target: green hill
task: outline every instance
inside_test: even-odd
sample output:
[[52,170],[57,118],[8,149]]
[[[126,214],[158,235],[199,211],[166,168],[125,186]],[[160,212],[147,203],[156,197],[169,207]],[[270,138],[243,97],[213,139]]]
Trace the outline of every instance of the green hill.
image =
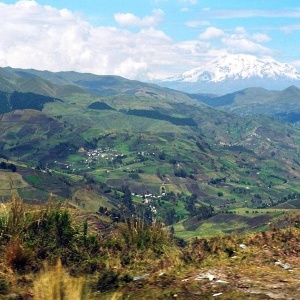
[[262,88],[249,88],[239,91],[221,96],[194,94],[187,94],[192,98],[204,103],[212,107],[231,112],[242,116],[251,115],[264,115],[288,123],[297,124],[300,120],[300,89],[294,86],[291,86],[282,91],[269,91]]
[[[68,194],[49,187],[49,192],[63,199],[71,199],[74,206],[96,210],[101,206],[123,213],[129,210],[142,210],[150,221],[155,218],[175,227],[175,231],[187,231],[193,227],[192,235],[203,234],[200,224],[203,220],[210,227],[222,227],[222,233],[228,233],[238,229],[245,231],[265,227],[265,221],[246,215],[238,218],[230,212],[243,207],[253,211],[281,205],[289,200],[290,194],[298,200],[299,194],[300,161],[299,154],[300,133],[297,129],[266,117],[248,116],[242,117],[214,109],[179,92],[144,83],[113,76],[102,76],[69,72],[52,73],[47,71],[24,70],[5,68],[0,71],[0,75],[14,87],[15,91],[1,93],[2,109],[13,110],[0,116],[0,154],[14,162],[29,167],[36,167],[68,183]],[[48,180],[20,174],[21,180],[37,190],[38,182]],[[229,221],[214,225],[215,219],[224,214]],[[184,228],[180,227],[183,222],[196,219],[196,223]],[[37,199],[33,194],[24,193],[26,199]],[[47,194],[47,185],[41,185],[43,195]],[[268,220],[277,215],[262,213]],[[297,91],[292,88],[287,93],[297,96]],[[131,199],[124,200],[124,193],[131,194]],[[250,96],[251,88],[243,94]],[[238,105],[247,103],[241,98]],[[281,206],[280,213],[287,209]],[[258,96],[262,91],[256,90]]]

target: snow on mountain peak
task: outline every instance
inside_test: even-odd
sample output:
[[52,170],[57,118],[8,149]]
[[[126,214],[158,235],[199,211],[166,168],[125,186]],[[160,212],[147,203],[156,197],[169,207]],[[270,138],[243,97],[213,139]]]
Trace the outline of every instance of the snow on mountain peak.
[[280,79],[300,80],[300,75],[293,66],[286,63],[280,63],[271,58],[265,59],[260,59],[253,55],[241,54],[234,55],[226,55],[214,59],[203,66],[190,70],[175,78],[171,79],[171,81],[191,82],[211,82],[213,83],[222,82],[228,79],[238,80],[254,78],[271,79],[275,80]]

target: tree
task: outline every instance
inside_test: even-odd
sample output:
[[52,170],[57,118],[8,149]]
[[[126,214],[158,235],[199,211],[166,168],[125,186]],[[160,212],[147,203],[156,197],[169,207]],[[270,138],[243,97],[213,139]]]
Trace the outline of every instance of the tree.
[[202,205],[198,207],[196,211],[196,215],[198,220],[204,220],[209,218],[213,216],[214,209],[213,206],[209,205],[210,206]]
[[134,207],[131,195],[131,191],[130,191],[128,186],[122,186],[123,197],[122,201],[124,205],[130,212],[134,212],[135,211],[135,207]]

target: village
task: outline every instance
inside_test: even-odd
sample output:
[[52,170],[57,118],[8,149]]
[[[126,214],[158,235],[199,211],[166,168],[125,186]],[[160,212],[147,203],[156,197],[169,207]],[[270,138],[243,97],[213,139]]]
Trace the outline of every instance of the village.
[[[105,148],[88,149],[80,148],[77,153],[82,157],[75,157],[74,162],[66,161],[53,161],[53,169],[55,169],[55,165],[60,169],[68,170],[73,173],[81,172],[87,169],[94,169],[97,167],[109,167],[114,169],[124,167],[130,165],[148,160],[150,156],[155,156],[155,153],[151,153],[146,151],[133,152],[129,154],[120,153],[118,150],[107,147]],[[122,171],[129,173],[141,173],[144,172],[140,169],[131,169],[128,167]],[[132,156],[132,159],[125,161],[123,160]],[[49,172],[50,169],[47,164],[46,168]]]

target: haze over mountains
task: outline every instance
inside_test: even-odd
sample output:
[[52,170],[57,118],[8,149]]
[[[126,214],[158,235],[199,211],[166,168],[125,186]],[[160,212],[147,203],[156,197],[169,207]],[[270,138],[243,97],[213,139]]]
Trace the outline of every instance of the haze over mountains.
[[167,79],[161,83],[165,86],[186,92],[209,93],[220,95],[251,87],[262,87],[268,89],[280,90],[292,85],[300,86],[300,75],[293,66],[286,63],[282,63],[278,62],[273,59],[260,59],[253,55],[239,54],[232,54],[216,58],[204,65],[186,72],[176,77]]

